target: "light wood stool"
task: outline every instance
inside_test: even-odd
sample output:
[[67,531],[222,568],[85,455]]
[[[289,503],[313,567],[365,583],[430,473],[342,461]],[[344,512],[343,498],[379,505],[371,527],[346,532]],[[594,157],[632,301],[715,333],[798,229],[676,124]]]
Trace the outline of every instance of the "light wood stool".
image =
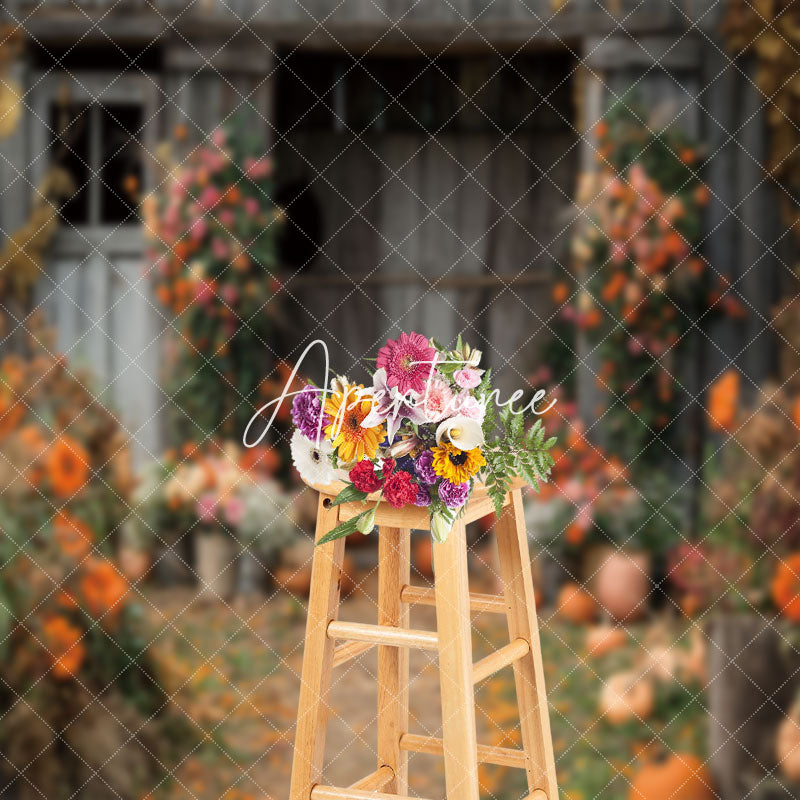
[[[342,538],[317,547],[314,554],[290,793],[290,800],[391,800],[408,796],[408,751],[432,753],[444,756],[447,800],[479,800],[478,763],[492,763],[525,769],[530,793],[527,800],[557,800],[557,787],[541,651],[519,482],[507,496],[504,511],[495,525],[504,597],[469,592],[465,524],[489,514],[494,509],[482,486],[474,489],[466,512],[456,523],[446,543],[433,543],[435,589],[416,587],[410,584],[410,529],[429,529],[427,508],[406,507],[398,511],[382,501],[375,517],[379,529],[379,570],[378,625],[338,621],[340,577],[346,539]],[[333,669],[377,645],[378,653],[377,770],[346,789],[321,784],[327,712]],[[473,685],[513,663],[521,728],[523,750],[477,744]],[[443,722],[441,739],[408,732],[408,651],[410,647],[438,651]],[[473,665],[470,611],[506,614],[511,642]],[[316,487],[320,492],[316,532],[317,541],[338,524],[365,510],[360,502],[331,506],[331,502],[343,485]],[[435,605],[438,632],[409,629],[409,607],[413,604]]]

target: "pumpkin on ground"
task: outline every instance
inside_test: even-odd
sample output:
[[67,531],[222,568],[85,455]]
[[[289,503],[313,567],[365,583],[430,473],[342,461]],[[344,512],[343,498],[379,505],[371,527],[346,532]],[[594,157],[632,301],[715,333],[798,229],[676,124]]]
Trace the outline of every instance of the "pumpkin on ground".
[[794,707],[778,727],[776,742],[776,760],[783,776],[792,781],[800,781],[800,720],[800,709]]
[[661,761],[655,761],[644,765],[633,778],[628,796],[629,800],[704,800],[714,800],[715,796],[712,786],[711,774],[702,759],[692,754],[676,754]]
[[674,642],[667,642],[661,637],[656,638],[647,644],[646,666],[656,680],[663,682],[679,681],[684,684],[695,684],[706,685],[707,681],[706,661],[707,645],[705,636],[699,628],[694,627],[688,637],[688,648],[684,641]]
[[588,631],[586,637],[586,649],[590,657],[601,657],[622,647],[628,642],[628,635],[626,631],[614,625],[608,624],[601,624],[591,627]]
[[653,711],[655,699],[653,684],[650,678],[639,673],[626,671],[615,674],[608,678],[601,693],[599,709],[601,715],[610,723],[618,724],[626,722],[632,719],[642,721],[647,719]]
[[593,621],[597,614],[597,605],[593,598],[576,583],[571,582],[564,585],[558,594],[557,605],[559,615],[568,620],[575,623],[588,623]]

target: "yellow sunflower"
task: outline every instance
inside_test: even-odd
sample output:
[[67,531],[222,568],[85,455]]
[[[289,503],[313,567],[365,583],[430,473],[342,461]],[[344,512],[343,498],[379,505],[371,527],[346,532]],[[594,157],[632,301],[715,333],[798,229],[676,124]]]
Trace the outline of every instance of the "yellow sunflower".
[[359,390],[363,390],[363,385],[344,387],[344,392],[337,392],[327,397],[325,405],[325,414],[329,416],[331,421],[325,428],[325,436],[331,440],[333,448],[338,448],[338,457],[340,462],[345,463],[360,460],[364,457],[374,458],[378,447],[385,437],[384,425],[368,428],[361,427],[361,423],[369,413],[372,407],[372,396],[359,395]]
[[433,458],[432,466],[435,473],[453,483],[462,483],[467,481],[479,471],[486,463],[480,448],[475,448],[465,451],[457,448],[448,442],[432,448]]

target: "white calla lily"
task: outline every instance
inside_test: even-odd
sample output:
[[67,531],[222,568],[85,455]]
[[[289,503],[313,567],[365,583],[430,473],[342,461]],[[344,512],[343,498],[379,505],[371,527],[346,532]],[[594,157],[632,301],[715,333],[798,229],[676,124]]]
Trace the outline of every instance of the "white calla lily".
[[476,421],[465,416],[455,416],[443,421],[436,429],[436,444],[441,444],[443,438],[461,450],[469,450],[484,445],[484,438],[481,424]]

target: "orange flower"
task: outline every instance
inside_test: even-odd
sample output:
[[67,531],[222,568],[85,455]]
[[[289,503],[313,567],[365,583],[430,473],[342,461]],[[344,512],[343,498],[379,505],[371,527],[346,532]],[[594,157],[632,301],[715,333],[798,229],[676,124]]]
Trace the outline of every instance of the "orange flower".
[[554,301],[559,304],[563,304],[567,299],[569,295],[569,288],[567,282],[559,282],[552,288],[552,297]]
[[604,139],[608,133],[608,124],[604,120],[600,120],[595,124],[594,129],[595,136],[599,139]]
[[185,123],[178,123],[175,127],[173,133],[175,140],[179,142],[182,142],[186,140],[188,136],[188,129]]
[[601,293],[603,299],[607,302],[612,302],[617,298],[624,288],[627,280],[625,274],[617,270],[603,288]]
[[593,329],[599,326],[602,321],[602,315],[598,309],[591,309],[582,317],[582,327],[586,329]]
[[576,522],[572,522],[568,527],[566,531],[565,536],[567,543],[573,546],[579,545],[584,541],[585,535],[585,531],[583,527]]
[[67,679],[74,676],[84,661],[86,653],[84,645],[81,641],[82,631],[62,615],[54,615],[45,620],[43,624],[43,633],[44,643],[53,661],[52,674],[59,679]]
[[81,559],[87,555],[91,549],[92,537],[90,529],[83,521],[66,511],[59,511],[53,522],[55,538],[62,551],[70,558]]
[[694,191],[694,198],[698,205],[704,206],[710,201],[710,192],[708,188],[705,184],[699,184]]
[[680,153],[680,157],[681,161],[688,165],[692,164],[695,160],[696,155],[693,149],[688,147],[683,149]]
[[740,378],[738,373],[734,370],[728,370],[714,383],[709,391],[709,414],[711,418],[711,430],[721,430],[730,431],[736,418],[736,408],[739,394]]
[[0,436],[5,436],[16,430],[25,413],[25,407],[23,403],[16,399],[16,393],[4,382],[0,382]]
[[793,621],[800,622],[800,553],[794,553],[779,563],[771,584],[771,592],[773,601],[780,612]]
[[65,498],[75,495],[84,486],[89,476],[89,458],[88,454],[81,444],[68,435],[62,435],[53,444],[47,457],[47,473],[53,490],[58,497]]
[[800,430],[800,397],[794,401],[792,418],[794,423],[796,427]]
[[123,600],[129,589],[127,581],[110,561],[102,559],[91,559],[87,565],[86,573],[81,582],[81,591],[88,611],[96,618],[106,614],[113,617],[120,611]]

